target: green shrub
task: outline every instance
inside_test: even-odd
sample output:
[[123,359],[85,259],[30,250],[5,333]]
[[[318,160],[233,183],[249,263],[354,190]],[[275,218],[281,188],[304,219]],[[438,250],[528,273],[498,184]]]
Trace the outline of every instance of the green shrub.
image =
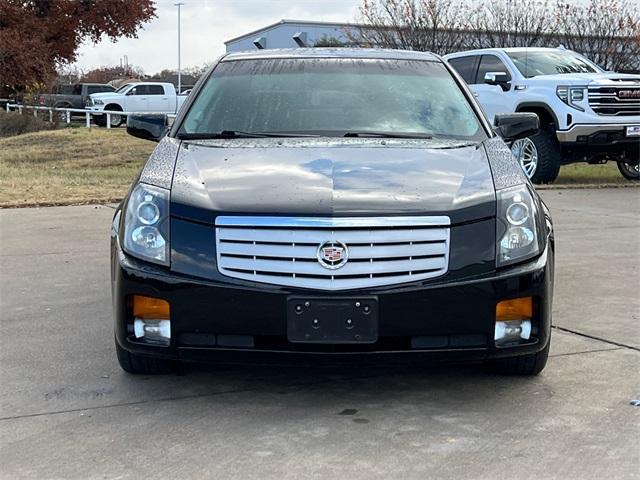
[[0,138],[8,137],[28,133],[46,130],[51,130],[57,128],[56,124],[34,116],[31,110],[28,111],[25,109],[22,114],[15,112],[7,112],[0,109]]

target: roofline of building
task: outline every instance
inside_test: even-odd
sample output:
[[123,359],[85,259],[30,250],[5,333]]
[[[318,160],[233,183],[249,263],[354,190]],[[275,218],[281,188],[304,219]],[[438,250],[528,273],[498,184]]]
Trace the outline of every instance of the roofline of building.
[[[370,24],[339,22],[329,22],[302,20],[282,19],[282,20],[239,36],[235,37],[224,42],[225,45],[264,32],[285,24],[294,24],[318,26],[326,26],[363,29],[376,29],[377,27]],[[467,34],[475,33],[475,31],[467,28],[458,29],[458,33]],[[555,38],[555,34],[548,32],[544,32],[540,34],[540,37]],[[496,34],[500,33],[509,34],[515,34],[517,33],[512,31],[506,32],[501,32],[493,31],[488,33]],[[619,36],[614,36],[613,40],[621,40],[626,38]],[[388,29],[393,30],[394,26],[389,26]],[[521,48],[537,48],[535,47],[518,47]],[[593,38],[592,35],[586,38]]]
[[282,19],[282,20],[230,39],[224,42],[224,45],[253,36],[259,33],[267,31],[284,24],[294,24],[318,26],[352,27],[359,28],[368,26],[364,24],[352,23],[330,22],[303,20]]

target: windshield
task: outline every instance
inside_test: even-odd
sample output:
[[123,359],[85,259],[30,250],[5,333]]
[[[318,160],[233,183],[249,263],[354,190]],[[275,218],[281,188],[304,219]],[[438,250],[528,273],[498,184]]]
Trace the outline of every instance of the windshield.
[[579,73],[602,73],[601,69],[585,58],[573,52],[549,51],[520,51],[518,52],[507,52],[511,59],[523,76],[527,78],[542,75],[549,75]]
[[121,86],[116,90],[114,91],[117,93],[123,93],[123,91],[127,89],[130,85],[132,85],[131,83],[127,83]]
[[199,93],[179,129],[178,134],[194,135],[230,131],[281,134],[314,134],[326,136],[355,136],[369,132],[403,135],[436,136],[474,140],[486,138],[478,119],[460,88],[443,65],[435,62],[396,60],[316,58],[274,59],[229,61],[220,63]]

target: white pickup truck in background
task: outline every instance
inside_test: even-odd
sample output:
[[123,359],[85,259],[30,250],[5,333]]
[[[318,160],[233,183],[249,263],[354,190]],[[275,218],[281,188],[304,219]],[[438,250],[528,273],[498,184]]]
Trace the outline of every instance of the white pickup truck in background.
[[[154,113],[173,114],[177,113],[187,97],[186,95],[178,95],[173,84],[164,82],[137,82],[124,85],[114,92],[99,93],[90,95],[85,106],[87,110],[96,111],[106,111],[115,112],[111,117],[111,126],[115,127],[119,126],[126,121],[126,115],[117,115],[117,112]],[[93,115],[96,124],[103,126],[107,124],[106,115]]]
[[616,161],[621,174],[629,180],[640,180],[639,164],[640,158],[640,75],[620,74],[605,71],[584,57],[574,52],[559,48],[493,48],[454,53],[444,57],[469,85],[491,123],[496,113],[533,112],[539,116],[541,129],[539,133],[512,143],[512,151],[534,183],[551,183],[557,177],[561,165],[576,162],[603,163],[609,160]]

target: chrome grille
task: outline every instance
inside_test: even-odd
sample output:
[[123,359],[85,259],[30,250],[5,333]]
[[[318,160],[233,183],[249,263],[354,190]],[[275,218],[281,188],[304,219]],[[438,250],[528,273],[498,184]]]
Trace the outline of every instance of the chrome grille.
[[[221,216],[216,218],[216,244],[218,268],[223,275],[236,278],[271,284],[326,290],[341,290],[397,284],[438,277],[448,272],[450,219],[444,216],[432,217],[356,217],[346,218]],[[348,262],[338,269],[329,269],[322,266],[318,259],[318,248],[327,242],[340,242],[348,248]]]
[[593,111],[599,115],[608,116],[629,116],[640,115],[640,97],[634,95],[640,95],[640,80],[636,81],[618,80],[620,81],[611,81],[612,85],[588,87],[588,98],[589,104]]

